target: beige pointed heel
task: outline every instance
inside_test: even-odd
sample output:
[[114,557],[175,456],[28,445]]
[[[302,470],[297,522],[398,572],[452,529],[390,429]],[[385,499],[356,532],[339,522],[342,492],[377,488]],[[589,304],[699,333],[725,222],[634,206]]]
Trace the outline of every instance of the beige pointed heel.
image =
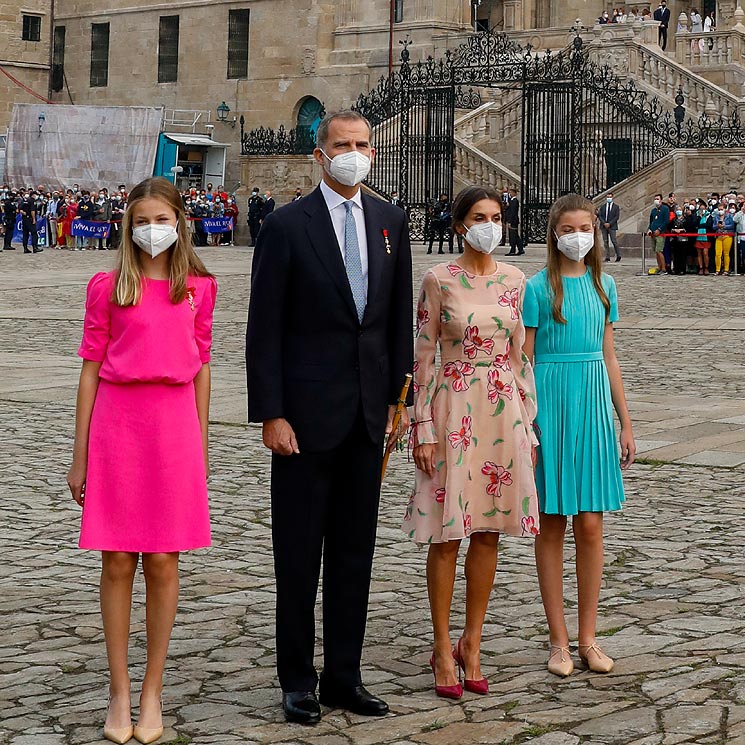
[[591,671],[604,674],[611,672],[614,667],[614,660],[607,656],[597,644],[598,643],[594,642],[590,645],[579,645],[578,651],[581,660]]
[[[109,727],[104,722],[103,735],[104,733],[104,738],[119,745],[123,745],[131,740],[134,733],[134,729],[132,725],[125,727]],[[107,720],[111,702],[109,697],[109,701],[107,707]]]
[[573,672],[574,667],[569,648],[560,646],[550,645],[549,647],[550,653],[547,666],[549,672],[560,677],[568,677]]
[[[164,730],[162,725],[158,728],[147,728],[141,727],[139,724],[134,727],[133,735],[136,740],[144,745],[148,745],[155,742],[162,737]],[[160,704],[162,719],[162,698]]]

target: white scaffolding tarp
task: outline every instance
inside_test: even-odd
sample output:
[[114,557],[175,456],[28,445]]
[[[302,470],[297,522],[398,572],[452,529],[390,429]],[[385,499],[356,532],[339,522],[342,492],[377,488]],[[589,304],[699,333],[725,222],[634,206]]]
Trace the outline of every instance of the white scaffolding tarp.
[[153,174],[163,111],[156,107],[116,107],[27,104],[15,104],[8,135],[4,181],[15,186],[44,184],[50,187],[69,187],[75,182],[83,188],[110,187],[125,183],[128,188]]

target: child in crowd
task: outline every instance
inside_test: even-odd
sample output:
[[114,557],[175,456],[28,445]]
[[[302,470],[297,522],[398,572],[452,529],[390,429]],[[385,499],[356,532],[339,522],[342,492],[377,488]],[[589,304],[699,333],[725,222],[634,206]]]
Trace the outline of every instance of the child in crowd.
[[572,517],[577,569],[579,618],[579,657],[593,672],[610,672],[614,663],[595,642],[597,611],[603,568],[603,512],[620,509],[625,500],[612,412],[614,406],[620,420],[621,469],[629,468],[635,458],[635,444],[620,371],[613,344],[613,323],[619,319],[614,279],[601,272],[601,245],[592,202],[574,193],[558,199],[550,209],[547,267],[528,281],[523,311],[526,329],[525,354],[534,361],[538,407],[539,446],[536,479],[539,499],[541,532],[536,539],[536,558],[540,588],[549,627],[550,643],[548,670],[563,677],[574,671],[564,613],[563,576],[563,547],[568,515]]
[[[74,454],[67,480],[74,499],[83,507],[79,547],[102,551],[101,607],[110,674],[109,705],[103,735],[112,742],[125,743],[133,736],[143,743],[153,742],[162,735],[161,693],[163,672],[178,600],[178,552],[211,545],[206,478],[208,470],[207,429],[210,392],[210,358],[212,318],[217,286],[191,246],[181,196],[166,178],[150,178],[133,188],[122,224],[121,246],[116,271],[96,274],[88,285],[83,339],[78,354],[84,359],[78,392]],[[133,579],[141,553],[146,587],[147,666],[143,680],[138,724],[133,729],[130,714],[130,683],[127,658]]]

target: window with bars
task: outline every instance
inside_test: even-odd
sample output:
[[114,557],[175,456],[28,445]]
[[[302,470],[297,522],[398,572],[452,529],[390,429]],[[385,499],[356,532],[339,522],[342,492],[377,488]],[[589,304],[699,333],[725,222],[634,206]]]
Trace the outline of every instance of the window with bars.
[[161,16],[159,28],[158,67],[158,83],[164,83],[177,82],[178,74],[179,23],[179,15],[173,16]]
[[109,49],[110,23],[94,23],[91,27],[91,50],[90,73],[90,87],[106,87],[108,83]]
[[22,40],[26,41],[39,42],[41,38],[41,17],[33,15],[24,15],[22,17],[23,24],[22,35]]
[[64,63],[66,26],[55,26],[54,30],[51,86],[53,91],[58,92],[63,89],[64,81]]
[[394,7],[394,22],[399,23],[403,21],[404,11],[404,0],[395,0]]
[[228,52],[227,79],[244,79],[248,77],[249,39],[249,21],[250,11],[247,9],[229,10]]

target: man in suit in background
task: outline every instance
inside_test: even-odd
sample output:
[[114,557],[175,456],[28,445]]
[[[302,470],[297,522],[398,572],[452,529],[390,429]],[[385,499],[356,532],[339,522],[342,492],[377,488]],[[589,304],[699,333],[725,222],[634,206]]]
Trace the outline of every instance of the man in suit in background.
[[315,725],[320,719],[317,673],[313,663],[315,636],[314,611],[321,564],[323,560],[323,671],[320,678],[320,703],[365,715],[384,715],[389,706],[363,688],[360,669],[377,522],[384,437],[389,432],[389,448],[399,434],[391,432],[393,415],[404,377],[413,367],[411,252],[405,211],[362,193],[359,183],[367,176],[374,153],[369,122],[354,111],[326,116],[319,126],[314,156],[323,169],[323,181],[311,194],[266,216],[254,252],[246,351],[249,421],[262,423],[263,442],[272,452],[271,507],[277,605],[276,610],[277,668],[286,720]]
[[597,210],[597,214],[600,224],[600,229],[604,244],[606,257],[606,262],[610,262],[610,242],[613,245],[616,256],[616,262],[621,262],[621,254],[617,239],[618,222],[620,215],[620,207],[614,202],[612,193],[609,193],[606,198],[606,203]]
[[658,31],[658,42],[662,50],[665,51],[667,42],[667,36],[670,19],[670,11],[667,7],[666,0],[661,0],[660,5],[654,12],[653,17],[655,21],[659,21],[660,25]]
[[521,243],[519,233],[519,228],[520,220],[519,211],[520,205],[515,188],[509,188],[509,199],[504,217],[508,229],[510,245],[510,251],[506,254],[507,256],[516,255],[523,255],[525,252]]
[[247,219],[249,227],[251,240],[251,247],[255,246],[261,222],[261,215],[264,204],[264,199],[260,196],[258,187],[254,187],[251,196],[248,200],[247,213]]
[[275,209],[275,200],[273,199],[271,190],[267,190],[260,214],[260,224],[263,224],[268,215],[272,213]]

